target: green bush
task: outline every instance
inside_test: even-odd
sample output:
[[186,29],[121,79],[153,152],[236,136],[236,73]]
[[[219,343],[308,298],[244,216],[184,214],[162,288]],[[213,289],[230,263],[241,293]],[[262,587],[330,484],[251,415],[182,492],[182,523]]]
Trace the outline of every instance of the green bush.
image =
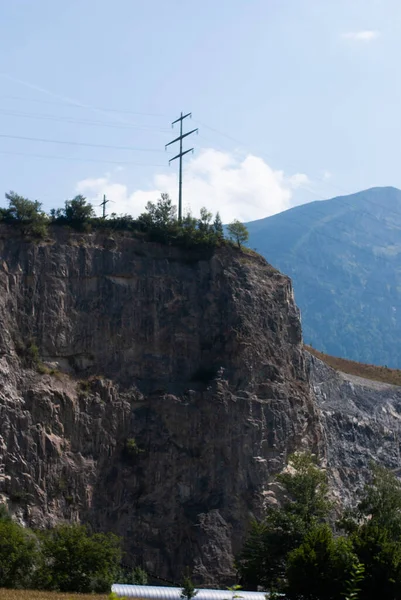
[[140,567],[136,567],[133,569],[122,568],[116,578],[116,582],[121,584],[138,585],[148,585],[148,577],[146,572]]
[[8,209],[2,209],[0,213],[0,220],[7,222],[16,223],[20,228],[23,235],[31,235],[34,237],[42,238],[46,236],[48,225],[48,217],[45,212],[41,209],[42,204],[38,201],[32,201],[17,194],[11,191],[5,195],[9,203]]
[[394,474],[384,468],[373,465],[370,484],[366,485],[360,501],[355,509],[347,513],[340,523],[343,528],[349,535],[359,560],[365,566],[365,575],[360,587],[362,600],[392,600],[401,596],[401,483]]
[[31,573],[37,558],[37,541],[34,535],[28,530],[26,530],[7,517],[3,516],[0,521],[0,587],[12,588],[19,587],[25,587],[29,585]]
[[117,575],[121,558],[120,539],[113,534],[91,533],[85,526],[77,525],[60,525],[53,529],[38,533],[41,544],[41,563],[35,574],[34,584],[41,589],[50,589],[68,592],[88,593],[93,591],[98,592],[103,592],[107,590]]
[[351,541],[343,537],[335,538],[329,526],[325,524],[312,528],[307,534],[302,544],[287,556],[287,582],[285,592],[286,597],[292,600],[339,600],[343,595],[347,580],[353,575],[354,569],[358,564],[358,559],[353,550]]
[[124,448],[124,454],[126,458],[132,458],[143,452],[143,449],[140,448],[137,443],[135,439],[136,438],[128,438],[125,443]]
[[365,566],[365,576],[361,586],[363,600],[393,600],[401,597],[401,539],[393,540],[391,532],[372,521],[361,526],[351,537],[354,549],[360,562]]

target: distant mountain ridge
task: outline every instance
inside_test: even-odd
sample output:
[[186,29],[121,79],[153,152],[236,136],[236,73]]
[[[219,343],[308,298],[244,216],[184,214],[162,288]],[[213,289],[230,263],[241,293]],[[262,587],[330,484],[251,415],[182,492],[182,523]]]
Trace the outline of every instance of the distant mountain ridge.
[[256,248],[269,262],[292,278],[297,303],[301,310],[305,341],[325,353],[358,361],[401,369],[401,191],[392,187],[370,189],[354,194],[298,206],[271,217],[248,223],[251,247]]

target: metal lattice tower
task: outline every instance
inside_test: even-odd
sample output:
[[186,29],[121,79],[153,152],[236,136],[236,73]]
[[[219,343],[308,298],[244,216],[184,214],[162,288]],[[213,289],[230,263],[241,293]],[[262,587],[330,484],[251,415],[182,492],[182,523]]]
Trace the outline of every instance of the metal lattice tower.
[[198,128],[192,130],[188,132],[183,134],[183,120],[187,118],[192,116],[192,113],[188,113],[184,115],[181,111],[181,116],[172,123],[172,127],[179,122],[180,124],[180,135],[176,138],[167,144],[166,144],[165,148],[178,141],[180,142],[180,150],[178,154],[169,160],[169,164],[173,161],[179,158],[179,190],[178,213],[178,218],[180,222],[182,219],[182,160],[183,156],[190,152],[194,152],[193,148],[183,151],[182,140],[193,133],[198,132]]

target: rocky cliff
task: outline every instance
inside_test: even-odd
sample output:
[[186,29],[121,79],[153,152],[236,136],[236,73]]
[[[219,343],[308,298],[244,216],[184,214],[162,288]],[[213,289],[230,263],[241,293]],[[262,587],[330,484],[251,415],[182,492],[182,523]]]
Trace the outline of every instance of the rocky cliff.
[[342,504],[352,504],[358,491],[363,487],[367,480],[372,462],[380,464],[401,475],[400,437],[401,431],[401,387],[374,381],[336,371],[332,369],[315,357],[307,354],[308,369],[311,385],[311,392],[315,400],[323,433],[323,444],[332,489]]
[[[233,557],[239,549],[251,515],[258,515],[271,496],[269,481],[284,466],[288,453],[303,447],[324,453],[320,412],[310,391],[309,374],[302,346],[301,327],[289,279],[272,268],[260,257],[225,248],[208,253],[149,243],[126,235],[79,234],[60,228],[47,240],[38,244],[22,239],[11,227],[0,229],[0,493],[20,521],[33,526],[47,526],[61,519],[89,522],[96,528],[122,534],[127,554],[126,562],[141,565],[158,576],[178,580],[187,564],[203,584],[231,581]],[[332,424],[341,430],[341,419]]]

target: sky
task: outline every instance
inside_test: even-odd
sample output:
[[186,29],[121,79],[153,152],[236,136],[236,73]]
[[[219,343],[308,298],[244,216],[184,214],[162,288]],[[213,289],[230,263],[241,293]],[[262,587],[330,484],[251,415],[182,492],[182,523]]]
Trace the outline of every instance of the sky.
[[395,0],[177,0],[68,0],[0,0],[0,178],[3,192],[12,191],[42,202],[46,211],[81,193],[97,206],[106,193],[109,212],[140,214],[148,200],[155,201],[163,191],[177,201],[177,161],[169,162],[179,148],[164,146],[179,134],[170,124],[183,112],[193,114],[184,123],[185,130],[200,130],[184,140],[184,149],[195,148],[184,159],[183,208],[197,215],[202,205],[213,211],[219,210],[225,223],[235,218],[246,221],[266,217],[302,203],[350,193],[376,185],[401,187],[401,78],[398,59],[401,54],[401,2]]

